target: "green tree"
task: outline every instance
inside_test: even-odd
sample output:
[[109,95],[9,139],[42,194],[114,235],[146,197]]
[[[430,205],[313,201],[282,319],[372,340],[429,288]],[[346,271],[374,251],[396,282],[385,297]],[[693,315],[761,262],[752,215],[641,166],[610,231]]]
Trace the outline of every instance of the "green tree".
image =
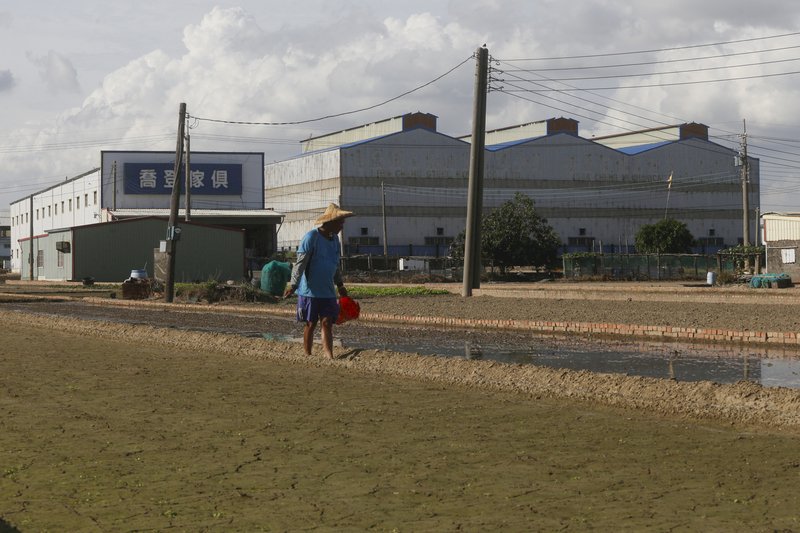
[[[526,265],[541,266],[547,265],[555,261],[560,240],[553,229],[544,218],[536,213],[533,200],[520,193],[516,193],[513,199],[506,202],[483,219],[481,229],[481,257],[483,261],[498,267],[503,274],[509,267]],[[464,259],[465,232],[461,232],[455,239],[451,246],[451,256],[457,259]]]
[[691,247],[695,240],[685,224],[674,219],[665,219],[654,224],[641,226],[638,231],[635,237],[636,252],[643,253],[691,253]]

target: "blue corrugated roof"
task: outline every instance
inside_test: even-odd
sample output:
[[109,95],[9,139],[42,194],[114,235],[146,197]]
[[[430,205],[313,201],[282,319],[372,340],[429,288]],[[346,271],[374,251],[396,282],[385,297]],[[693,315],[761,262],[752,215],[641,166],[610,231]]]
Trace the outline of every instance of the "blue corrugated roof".
[[645,151],[663,146],[671,143],[675,141],[665,141],[622,148],[617,149],[617,151],[630,155],[638,154]]
[[490,145],[485,146],[485,149],[491,151],[496,151],[504,149],[513,146],[526,143],[546,136],[547,135],[540,136],[521,139]]

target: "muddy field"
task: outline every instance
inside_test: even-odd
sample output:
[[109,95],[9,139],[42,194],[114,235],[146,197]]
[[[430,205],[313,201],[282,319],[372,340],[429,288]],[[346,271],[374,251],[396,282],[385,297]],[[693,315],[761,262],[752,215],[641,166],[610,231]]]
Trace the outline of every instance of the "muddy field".
[[[335,361],[304,357],[299,345],[221,334],[42,314],[47,302],[19,311],[0,305],[4,333],[0,356],[0,519],[22,531],[73,530],[89,531],[176,530],[187,531],[365,530],[386,531],[610,529],[763,531],[800,530],[800,462],[800,392],[745,383],[727,386],[609,375],[341,348]],[[539,312],[592,322],[602,315],[618,320],[694,320],[734,328],[733,317],[756,316],[767,307],[761,302],[671,304],[642,294],[624,303],[597,297],[582,300],[552,293],[540,298],[481,297],[466,301],[458,296],[365,299],[362,310],[460,316],[514,314],[516,318],[540,319]],[[790,328],[800,307],[783,302],[769,329]],[[252,305],[233,320],[259,320]],[[214,306],[199,313],[179,313],[186,320],[201,320]],[[174,311],[139,308],[138,313],[173,315]],[[731,308],[713,314],[709,306]]]

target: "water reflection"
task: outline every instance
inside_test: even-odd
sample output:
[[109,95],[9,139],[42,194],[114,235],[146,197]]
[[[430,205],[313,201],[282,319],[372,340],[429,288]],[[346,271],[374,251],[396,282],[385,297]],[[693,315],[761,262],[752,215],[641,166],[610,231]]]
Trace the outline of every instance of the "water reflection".
[[800,388],[800,357],[797,351],[780,347],[766,348],[701,344],[603,340],[597,341],[582,339],[514,334],[486,335],[469,333],[467,339],[450,339],[446,336],[425,338],[357,339],[358,347],[452,357],[462,357],[473,360],[483,359],[515,364],[532,364],[548,367],[669,379],[680,381],[711,381],[719,383],[733,383],[743,380],[755,382],[770,387],[778,386]]

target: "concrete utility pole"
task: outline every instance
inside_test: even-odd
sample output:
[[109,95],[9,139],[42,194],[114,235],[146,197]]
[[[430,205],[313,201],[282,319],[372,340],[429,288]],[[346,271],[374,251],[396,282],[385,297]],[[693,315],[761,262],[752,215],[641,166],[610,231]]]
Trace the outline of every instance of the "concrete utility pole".
[[32,282],[34,279],[34,247],[33,249],[34,241],[34,196],[32,193],[30,197],[29,220],[29,238],[30,236],[29,245],[29,278]]
[[484,168],[484,157],[486,122],[486,104],[488,88],[488,50],[485,46],[477,49],[476,54],[477,61],[476,65],[472,137],[471,144],[468,190],[468,197],[463,278],[462,296],[472,296],[472,288],[480,288],[480,231],[481,227]]
[[381,182],[382,204],[382,221],[383,241],[384,263],[384,268],[388,270],[388,245],[386,211],[386,200],[385,195],[384,182]]
[[749,218],[749,201],[748,194],[749,172],[749,165],[747,153],[747,143],[746,122],[743,118],[742,152],[741,150],[741,172],[743,212],[743,245],[747,247],[750,243]]
[[166,241],[167,249],[168,263],[166,275],[165,292],[165,301],[169,303],[173,302],[174,296],[174,279],[176,252],[176,245],[180,235],[180,229],[177,225],[178,220],[180,189],[181,180],[179,176],[180,167],[183,155],[183,146],[185,125],[186,109],[186,103],[181,103],[179,109],[178,131],[175,161],[173,175],[173,189],[171,195],[170,215],[168,224]]
[[112,164],[112,168],[111,173],[112,171],[113,191],[113,195],[112,202],[113,210],[116,211],[117,207],[117,163],[115,159]]

